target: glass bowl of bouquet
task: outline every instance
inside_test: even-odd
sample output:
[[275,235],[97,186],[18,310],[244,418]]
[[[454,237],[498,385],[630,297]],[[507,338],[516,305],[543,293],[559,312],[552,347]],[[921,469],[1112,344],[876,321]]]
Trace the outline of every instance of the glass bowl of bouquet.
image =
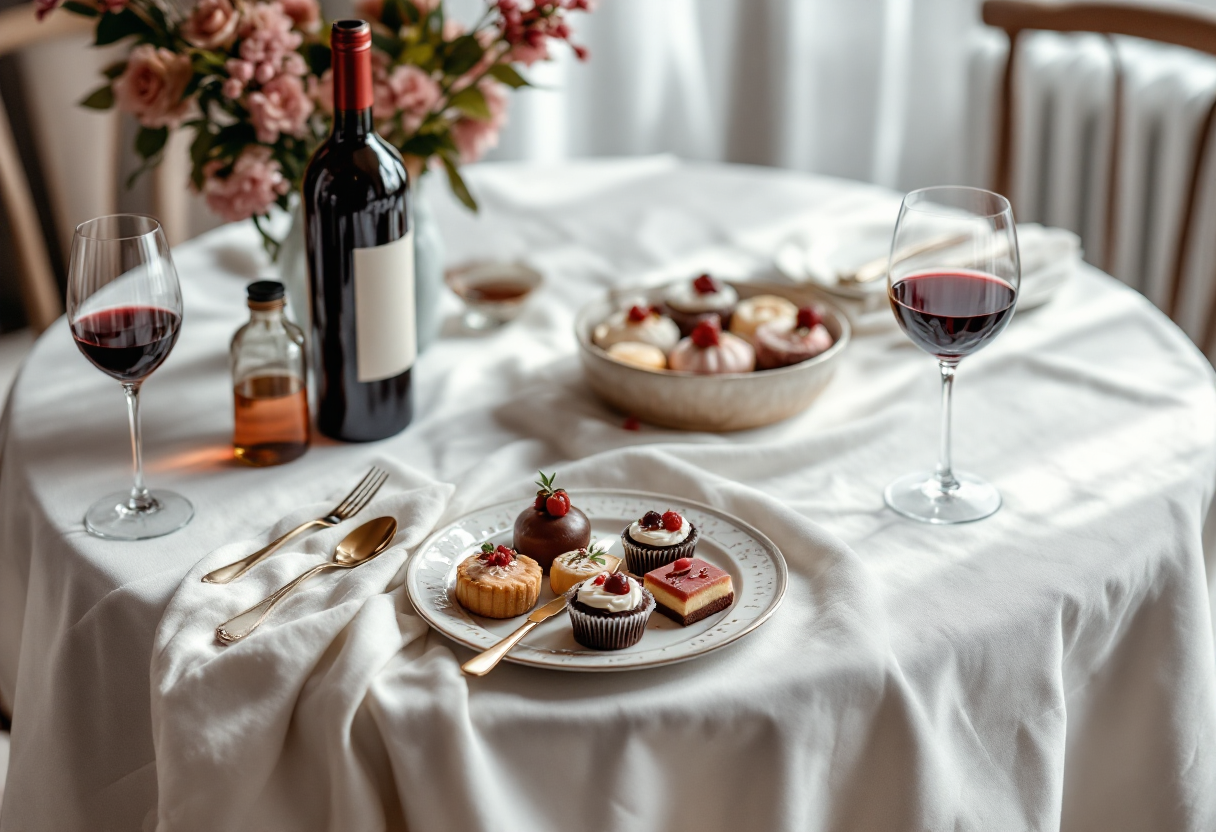
[[[132,179],[161,162],[171,130],[190,130],[191,189],[203,195],[210,210],[229,222],[252,219],[273,258],[283,243],[266,226],[273,206],[292,212],[307,161],[331,130],[333,99],[328,26],[317,0],[116,0],[37,0],[37,14],[70,13],[96,19],[95,45],[130,44],[123,59],[106,68],[104,82],[80,103],[94,109],[118,108],[139,120],[134,149],[142,163]],[[566,43],[582,61],[588,50],[571,41],[570,13],[590,11],[594,0],[488,0],[479,18],[469,26],[449,16],[442,0],[358,0],[355,14],[372,24],[373,34],[374,119],[378,132],[399,150],[415,183],[428,168],[442,169],[456,197],[471,209],[478,207],[459,170],[495,146],[506,119],[508,89],[529,86],[522,70],[538,61],[550,60],[554,43]],[[442,287],[442,254],[429,266],[422,264],[424,229],[418,229],[418,320],[435,321],[423,284],[437,303]]]

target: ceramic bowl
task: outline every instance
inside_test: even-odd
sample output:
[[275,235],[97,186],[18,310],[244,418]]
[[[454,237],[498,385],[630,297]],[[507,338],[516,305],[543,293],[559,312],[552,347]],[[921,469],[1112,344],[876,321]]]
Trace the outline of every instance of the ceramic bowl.
[[[593,328],[619,307],[608,297],[584,306],[575,321],[581,363],[590,386],[607,404],[644,422],[684,430],[707,431],[731,431],[759,427],[781,421],[806,409],[829,382],[851,338],[850,324],[844,314],[821,294],[801,286],[754,283],[731,283],[742,299],[761,294],[781,295],[800,305],[815,304],[824,310],[824,323],[836,343],[817,357],[783,368],[745,373],[709,375],[639,368],[615,361],[591,342]],[[661,287],[630,294],[657,303],[661,294]]]

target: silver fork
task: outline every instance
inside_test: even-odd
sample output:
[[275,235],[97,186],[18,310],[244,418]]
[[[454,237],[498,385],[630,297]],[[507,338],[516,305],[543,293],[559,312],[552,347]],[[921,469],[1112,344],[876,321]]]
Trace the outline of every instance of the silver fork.
[[328,528],[353,517],[368,504],[388,478],[388,474],[374,466],[341,502],[325,516],[304,523],[290,530],[263,548],[240,560],[217,569],[202,577],[202,581],[217,584],[225,584],[241,576],[260,561],[297,536],[315,528]]

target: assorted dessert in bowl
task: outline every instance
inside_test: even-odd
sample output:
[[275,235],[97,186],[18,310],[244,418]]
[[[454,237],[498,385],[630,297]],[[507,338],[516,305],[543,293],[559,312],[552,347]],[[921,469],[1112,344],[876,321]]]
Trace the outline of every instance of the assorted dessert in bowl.
[[[538,605],[546,572],[554,596],[565,594],[572,639],[591,650],[620,650],[637,644],[644,638],[652,613],[657,611],[681,626],[688,626],[729,608],[735,599],[731,574],[695,555],[699,536],[696,526],[674,509],[646,511],[620,532],[624,558],[608,553],[615,541],[591,543],[589,526],[581,525],[568,494],[554,484],[553,477],[542,474],[537,498],[518,517],[511,546],[486,542],[456,565],[455,601],[469,613],[496,620],[526,615]],[[570,547],[553,556],[553,548]]]
[[615,408],[653,424],[691,430],[734,430],[760,426],[784,419],[804,409],[827,383],[835,368],[834,361],[849,341],[849,325],[842,312],[802,287],[742,283],[734,285],[704,274],[632,297],[618,308],[609,300],[594,302],[583,309],[576,324],[584,370],[592,389]]

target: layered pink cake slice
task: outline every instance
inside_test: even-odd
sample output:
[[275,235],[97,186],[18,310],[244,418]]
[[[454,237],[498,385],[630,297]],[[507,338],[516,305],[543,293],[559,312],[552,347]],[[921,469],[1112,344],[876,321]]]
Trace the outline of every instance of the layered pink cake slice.
[[646,573],[644,577],[644,587],[654,596],[660,612],[684,626],[691,624],[729,607],[734,601],[733,587],[730,575],[723,570],[697,558],[682,558]]

